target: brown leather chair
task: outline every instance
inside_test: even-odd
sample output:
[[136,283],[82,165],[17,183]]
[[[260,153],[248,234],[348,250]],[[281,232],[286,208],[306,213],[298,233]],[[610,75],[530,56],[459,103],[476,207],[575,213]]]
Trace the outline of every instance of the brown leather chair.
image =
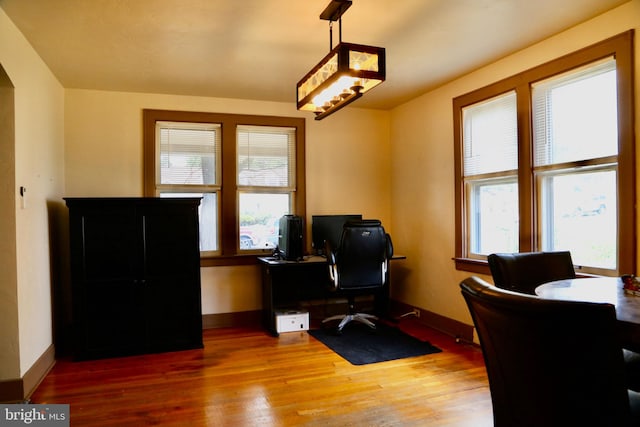
[[622,349],[617,339],[615,308],[612,304],[549,300],[497,288],[476,277],[469,277],[460,284],[462,294],[469,308],[482,348],[490,386],[495,427],[534,426],[640,426],[640,394],[627,390]]
[[488,256],[488,262],[495,285],[501,288],[533,295],[535,288],[541,284],[555,280],[568,279],[576,277],[570,251],[556,251],[554,252],[495,253]]
[[[488,261],[495,286],[500,288],[532,295],[535,295],[535,288],[544,283],[557,280],[576,278],[576,276],[570,251],[556,251],[554,252],[497,253],[489,254]],[[640,392],[640,354],[624,349],[624,358],[626,366],[628,388]]]

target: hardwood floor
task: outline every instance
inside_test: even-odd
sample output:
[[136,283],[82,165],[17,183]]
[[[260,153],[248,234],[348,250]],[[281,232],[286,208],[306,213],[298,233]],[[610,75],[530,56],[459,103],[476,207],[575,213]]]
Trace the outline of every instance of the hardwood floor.
[[278,338],[271,337],[261,329],[232,328],[204,330],[205,349],[198,350],[79,362],[60,360],[30,398],[32,403],[70,403],[71,426],[139,426],[146,425],[193,426],[492,426],[492,410],[487,378],[480,349],[466,344],[456,344],[452,338],[424,327],[412,319],[403,319],[399,325],[408,332],[441,348],[441,353],[362,366],[353,366],[305,332],[283,334]]

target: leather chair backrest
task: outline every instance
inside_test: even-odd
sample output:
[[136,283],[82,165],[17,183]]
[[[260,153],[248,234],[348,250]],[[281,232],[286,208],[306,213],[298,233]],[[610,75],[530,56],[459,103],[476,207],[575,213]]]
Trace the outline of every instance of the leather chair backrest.
[[495,253],[488,256],[489,265],[495,285],[501,288],[533,295],[536,287],[544,283],[556,280],[575,278],[576,277],[570,251],[557,251],[555,252],[500,253]]
[[500,289],[476,277],[469,277],[460,284],[462,294],[469,308],[483,351],[490,386],[495,426],[629,426],[630,409],[625,381],[623,354],[617,338],[615,308],[611,304],[548,300]]
[[335,255],[335,261],[339,277],[338,287],[342,289],[364,289],[382,287],[384,283],[387,259],[391,256],[389,252],[390,240],[379,220],[361,220],[347,222],[344,227],[340,243]]

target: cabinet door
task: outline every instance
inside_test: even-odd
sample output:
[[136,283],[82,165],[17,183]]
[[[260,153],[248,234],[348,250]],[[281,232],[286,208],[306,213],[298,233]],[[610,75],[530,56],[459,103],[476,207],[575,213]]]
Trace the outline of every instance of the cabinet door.
[[79,357],[101,357],[135,353],[142,350],[145,324],[141,305],[142,284],[139,280],[140,234],[134,209],[130,208],[100,206],[70,210],[72,263],[74,319]]
[[197,205],[180,203],[173,204],[168,200],[163,200],[163,204],[146,206],[141,214],[144,233],[144,264],[146,316],[148,324],[148,341],[151,351],[166,351],[202,347],[202,328],[199,243]]

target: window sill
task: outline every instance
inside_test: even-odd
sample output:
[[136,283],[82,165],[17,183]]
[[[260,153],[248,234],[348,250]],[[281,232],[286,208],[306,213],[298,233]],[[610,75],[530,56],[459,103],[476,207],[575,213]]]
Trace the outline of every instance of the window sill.
[[265,256],[268,254],[249,254],[245,255],[238,255],[218,256],[200,257],[200,266],[203,267],[231,266],[254,265],[258,265],[258,261],[257,258],[261,256]]
[[456,270],[488,275],[492,275],[491,274],[488,263],[486,260],[473,259],[469,258],[452,258],[455,262]]

